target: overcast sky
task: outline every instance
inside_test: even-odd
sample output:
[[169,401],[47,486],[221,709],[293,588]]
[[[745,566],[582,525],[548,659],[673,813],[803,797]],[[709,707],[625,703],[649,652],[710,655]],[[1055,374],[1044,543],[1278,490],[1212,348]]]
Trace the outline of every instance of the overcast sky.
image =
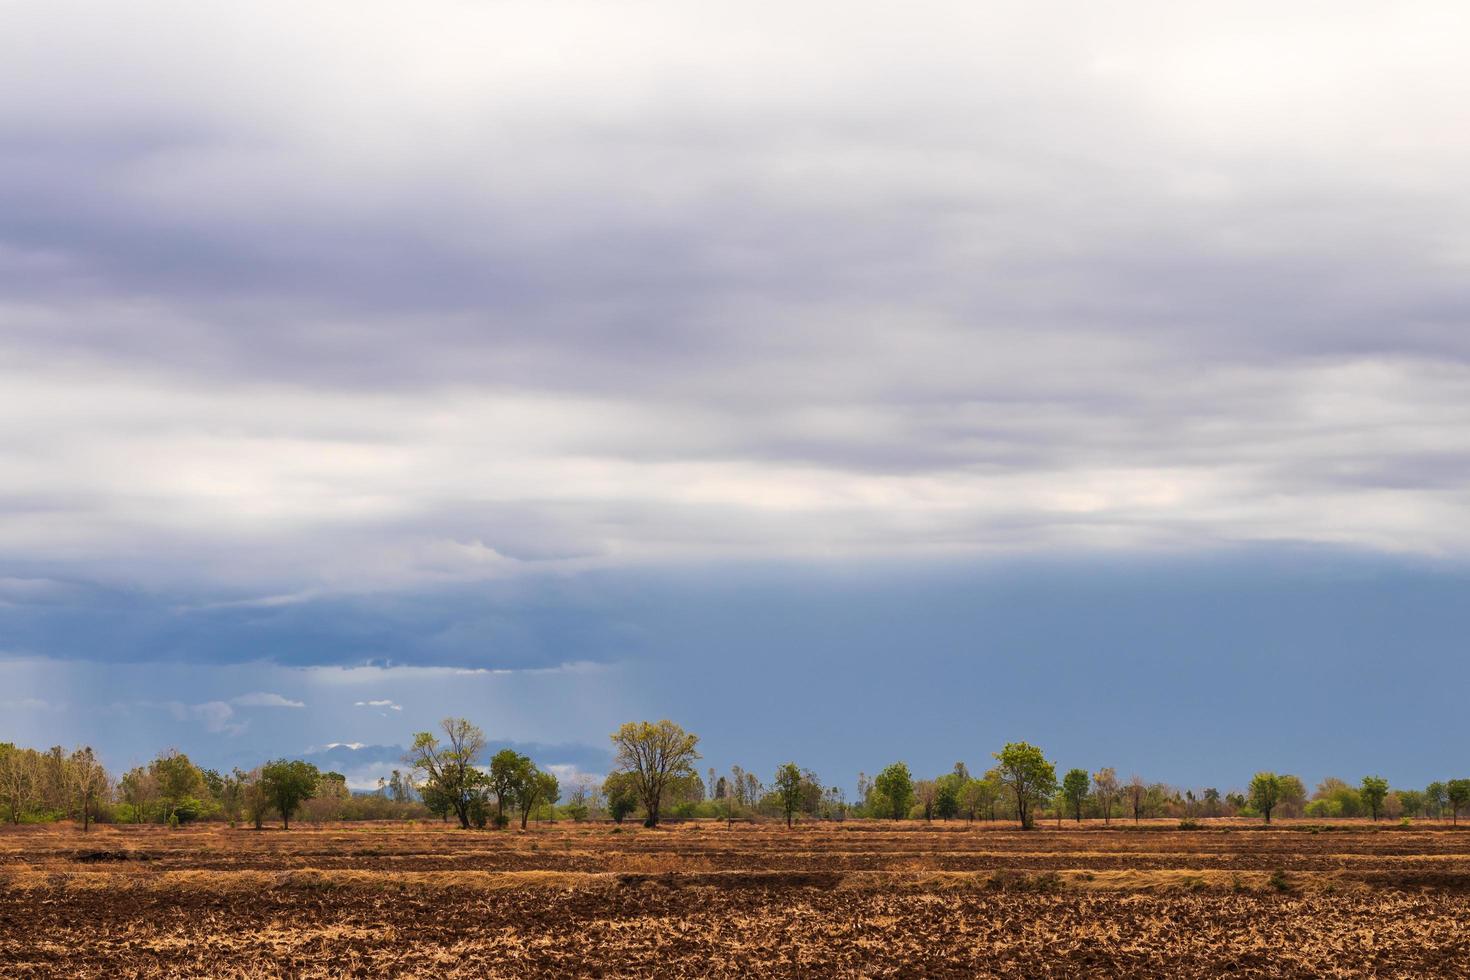
[[704,735],[710,764],[768,770],[790,757],[846,784],[900,756],[926,772],[1028,737],[1069,765],[1110,766],[1180,783],[1242,785],[1258,767],[1419,783],[1466,764],[1465,741],[1442,738],[1450,690],[1464,690],[1470,488],[1470,8],[1457,2],[1013,3],[340,2],[0,3],[0,740],[100,744],[114,766],[175,745],[217,765],[312,752],[366,781],[417,731],[451,710],[558,765],[602,771],[608,730],[626,717],[669,715]]

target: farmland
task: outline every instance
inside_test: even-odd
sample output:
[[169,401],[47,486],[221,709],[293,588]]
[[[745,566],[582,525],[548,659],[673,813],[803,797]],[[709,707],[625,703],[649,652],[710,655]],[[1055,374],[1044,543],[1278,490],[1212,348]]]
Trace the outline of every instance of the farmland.
[[11,977],[732,976],[1046,976],[1166,974],[1173,976],[1410,976],[1445,971],[1470,957],[1470,832],[1445,826],[1278,825],[1217,821],[1192,831],[1169,824],[1049,826],[1024,834],[1007,824],[849,822],[806,826],[683,824],[652,831],[627,825],[558,823],[516,832],[463,832],[438,824],[348,824],[283,831],[102,826],[85,835],[65,824],[0,831],[0,976]]

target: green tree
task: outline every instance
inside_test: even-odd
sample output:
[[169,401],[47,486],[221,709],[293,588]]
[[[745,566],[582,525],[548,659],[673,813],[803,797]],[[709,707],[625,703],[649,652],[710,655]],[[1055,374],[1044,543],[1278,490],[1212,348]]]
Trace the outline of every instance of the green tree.
[[508,821],[504,814],[507,803],[514,809],[519,804],[524,790],[531,784],[536,768],[529,757],[507,748],[496,753],[490,763],[488,785],[496,798],[497,812],[495,823],[497,828],[503,828]]
[[1443,811],[1448,802],[1446,784],[1440,781],[1433,781],[1426,787],[1425,792],[1426,809],[1429,815],[1437,819],[1442,818]]
[[153,779],[163,806],[162,818],[167,823],[183,822],[199,812],[198,797],[204,794],[205,786],[201,772],[190,760],[188,756],[175,750],[170,750],[150,763],[149,772]]
[[522,830],[526,829],[530,814],[543,803],[554,802],[560,794],[559,783],[554,774],[542,771],[532,763],[522,774],[522,780],[516,790],[516,797],[520,812],[520,825]]
[[1048,801],[1056,793],[1057,784],[1054,764],[1046,760],[1040,749],[1025,742],[1009,743],[993,757],[999,762],[998,774],[1002,783],[1010,792],[1016,807],[1017,815],[1023,829],[1033,829],[1035,809]]
[[97,806],[108,791],[109,782],[108,775],[90,746],[74,750],[69,760],[68,771],[72,785],[72,791],[82,816],[84,833],[88,831]]
[[960,796],[962,810],[971,824],[981,814],[993,815],[993,808],[997,793],[997,788],[994,782],[987,778],[968,778],[961,789]]
[[19,824],[23,815],[30,806],[35,796],[37,779],[37,753],[30,749],[20,748],[11,743],[0,743],[0,800],[3,804],[7,818],[14,824]]
[[418,732],[404,760],[424,773],[427,802],[430,791],[443,800],[457,816],[462,829],[469,829],[471,810],[477,799],[482,803],[487,780],[477,766],[486,744],[483,731],[464,718],[444,718],[441,725],[446,737],[444,745],[432,732]]
[[665,718],[657,723],[643,722],[628,722],[610,736],[617,751],[617,765],[632,776],[639,798],[646,810],[645,826],[652,827],[658,826],[664,792],[671,780],[690,775],[697,775],[692,764],[701,757],[696,749],[698,737]]
[[959,813],[960,805],[960,791],[963,784],[968,779],[955,773],[950,773],[936,781],[937,789],[934,807],[935,814],[947,822]]
[[627,816],[635,811],[638,805],[638,792],[636,782],[630,773],[615,770],[607,776],[603,785],[603,793],[606,800],[609,814],[616,824],[621,824]]
[[281,815],[284,829],[289,829],[289,820],[302,803],[316,794],[320,773],[315,765],[299,760],[289,760],[280,759],[261,766],[261,789],[271,804]]
[[1281,778],[1273,772],[1264,771],[1256,773],[1249,786],[1248,793],[1250,805],[1261,813],[1266,824],[1270,824],[1272,812],[1277,805],[1281,794]]
[[1470,779],[1452,779],[1446,785],[1446,797],[1452,812],[1452,823],[1457,825],[1460,810],[1470,805]]
[[1082,818],[1082,808],[1090,792],[1090,778],[1086,769],[1074,768],[1066,773],[1062,781],[1062,792],[1073,813],[1076,822],[1080,822]]
[[1366,776],[1362,780],[1359,792],[1360,798],[1368,809],[1373,820],[1377,821],[1389,789],[1388,781],[1380,777]]
[[789,829],[793,824],[793,819],[801,804],[802,794],[802,773],[794,763],[789,762],[778,768],[775,777],[776,791]]
[[887,767],[873,780],[873,791],[877,797],[882,814],[896,820],[906,817],[914,797],[914,785],[910,771],[904,762],[897,762]]
[[1422,816],[1425,808],[1425,795],[1422,791],[1408,790],[1398,790],[1397,792],[1402,810],[1405,816],[1417,817]]

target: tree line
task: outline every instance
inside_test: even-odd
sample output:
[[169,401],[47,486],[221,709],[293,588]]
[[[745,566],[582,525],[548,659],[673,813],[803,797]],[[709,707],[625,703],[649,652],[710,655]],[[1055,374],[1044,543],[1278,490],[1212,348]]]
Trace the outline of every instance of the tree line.
[[937,777],[917,779],[903,761],[888,765],[873,776],[859,773],[856,799],[791,761],[778,767],[769,783],[736,765],[727,773],[697,769],[699,738],[671,721],[629,722],[611,735],[616,764],[603,780],[580,774],[564,789],[556,775],[508,747],[490,755],[484,731],[464,718],[445,718],[437,732],[417,732],[403,763],[371,793],[351,793],[343,776],[300,760],[276,759],[253,769],[222,772],[197,766],[175,750],[113,778],[90,747],[41,751],[0,742],[0,807],[10,823],[76,819],[87,830],[94,821],[179,825],[202,819],[262,827],[269,819],[310,821],[433,818],[456,821],[462,829],[527,827],[529,820],[641,819],[650,828],[667,818],[807,820],[1014,820],[1028,830],[1041,819],[1102,821],[1177,818],[1184,824],[1215,817],[1299,818],[1452,819],[1470,808],[1470,779],[1436,780],[1423,789],[1392,788],[1381,776],[1366,776],[1356,785],[1328,777],[1310,794],[1297,776],[1259,771],[1242,792],[1177,788],[1134,776],[1122,781],[1114,768],[1058,770],[1039,748],[1024,742],[1008,743],[992,755],[993,766],[975,774],[962,762]]

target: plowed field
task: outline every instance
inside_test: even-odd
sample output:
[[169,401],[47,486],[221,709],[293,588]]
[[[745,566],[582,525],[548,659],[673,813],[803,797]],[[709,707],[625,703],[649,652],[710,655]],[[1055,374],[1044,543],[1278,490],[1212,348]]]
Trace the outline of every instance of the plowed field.
[[440,826],[364,825],[262,831],[198,828],[11,828],[0,831],[0,977],[551,977],[1342,976],[1470,975],[1470,831],[1447,827],[1259,826],[1224,822],[1199,829],[1067,826],[1020,833],[1007,826],[852,823],[808,827],[685,825],[661,829],[562,824],[520,832],[461,832]]

